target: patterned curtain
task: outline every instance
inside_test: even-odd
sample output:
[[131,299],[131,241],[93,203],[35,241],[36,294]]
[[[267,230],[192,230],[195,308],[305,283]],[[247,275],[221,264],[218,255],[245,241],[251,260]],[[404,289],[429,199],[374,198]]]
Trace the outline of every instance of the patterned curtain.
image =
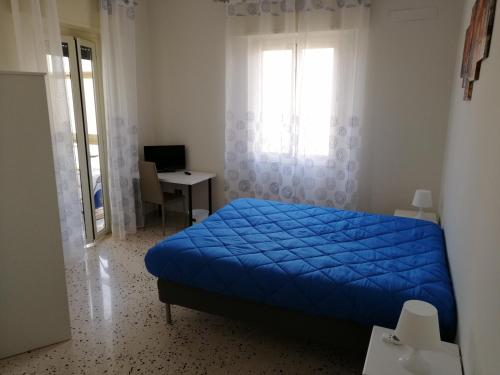
[[[84,254],[84,232],[82,212],[73,145],[73,136],[71,130],[69,109],[67,100],[64,71],[62,46],[56,0],[11,0],[12,22],[15,48],[17,53],[16,57],[11,59],[14,65],[3,68],[12,70],[46,72],[47,92],[55,174],[65,263],[68,268],[83,260]],[[9,49],[5,49],[2,53],[9,54]]]
[[230,0],[227,6],[225,190],[227,200],[243,197],[254,197],[298,203],[303,202],[316,205],[355,209],[362,141],[364,77],[370,4],[368,0]]
[[328,11],[333,12],[344,9],[363,7],[369,7],[372,0],[228,0],[227,13],[230,16],[255,16],[267,14],[277,16],[286,13],[293,13],[303,11]]
[[134,19],[137,2],[130,0],[101,0],[101,29],[103,64],[104,99],[105,109],[107,144],[108,170],[112,230],[113,235],[122,238],[131,233],[135,233],[137,224],[136,215],[136,208],[139,204],[137,183],[138,179],[138,131],[136,86],[135,23]]

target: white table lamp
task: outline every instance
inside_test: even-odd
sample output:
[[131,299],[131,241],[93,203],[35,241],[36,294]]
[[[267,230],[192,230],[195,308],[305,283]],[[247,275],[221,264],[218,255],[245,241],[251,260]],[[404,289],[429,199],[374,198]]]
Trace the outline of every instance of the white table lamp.
[[416,374],[430,374],[430,366],[420,355],[420,350],[435,350],[441,348],[441,343],[437,308],[429,303],[417,300],[410,300],[405,302],[395,331],[395,334],[400,341],[411,348],[410,353],[398,359],[401,365],[409,371]]
[[431,208],[433,204],[432,203],[432,194],[430,190],[419,189],[415,191],[415,192],[412,204],[415,207],[420,208],[416,217],[420,219],[424,219],[424,213],[423,209],[426,208]]

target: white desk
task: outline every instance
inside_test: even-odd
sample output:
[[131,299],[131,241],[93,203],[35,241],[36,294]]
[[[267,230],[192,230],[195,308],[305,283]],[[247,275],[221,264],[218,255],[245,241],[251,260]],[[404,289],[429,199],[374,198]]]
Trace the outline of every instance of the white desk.
[[160,182],[180,185],[184,185],[188,187],[188,196],[189,218],[189,225],[192,225],[193,221],[192,210],[192,186],[202,182],[207,181],[208,185],[208,207],[209,215],[212,214],[212,195],[211,180],[216,177],[216,174],[208,172],[188,171],[192,174],[188,175],[183,171],[175,171],[177,172],[165,173],[158,173],[158,177]]
[[[384,332],[392,334],[393,330],[380,327],[374,325],[362,375],[413,375],[399,364],[398,358],[406,354],[409,349],[403,345],[395,345],[387,343],[382,340],[382,335]],[[421,356],[431,365],[431,370],[430,375],[462,375],[462,370],[459,349],[457,345],[449,343],[442,342],[442,347],[440,351],[422,351]]]

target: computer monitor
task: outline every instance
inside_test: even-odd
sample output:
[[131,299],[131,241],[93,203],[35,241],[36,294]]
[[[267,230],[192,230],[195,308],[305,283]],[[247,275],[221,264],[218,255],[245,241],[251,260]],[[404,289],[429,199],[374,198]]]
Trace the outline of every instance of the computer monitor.
[[182,170],[186,168],[185,145],[164,145],[162,146],[144,146],[144,157],[145,161],[150,161],[155,163],[158,172],[173,172],[177,170]]

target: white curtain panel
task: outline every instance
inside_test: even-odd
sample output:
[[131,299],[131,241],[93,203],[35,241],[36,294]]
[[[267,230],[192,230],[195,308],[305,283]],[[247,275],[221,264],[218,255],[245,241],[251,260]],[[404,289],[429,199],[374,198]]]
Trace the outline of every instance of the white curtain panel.
[[68,267],[84,259],[84,232],[82,212],[73,145],[73,136],[71,132],[70,119],[66,93],[61,38],[56,0],[11,0],[10,4],[12,16],[12,24],[15,48],[17,55],[10,60],[16,63],[8,68],[23,71],[46,72],[47,90],[55,173],[65,262]]
[[109,186],[112,230],[114,236],[125,238],[127,234],[135,233],[137,224],[136,215],[136,208],[139,204],[138,179],[138,131],[136,85],[135,24],[135,9],[137,2],[130,0],[102,0],[100,13],[103,66],[104,97],[106,125]]
[[228,201],[240,197],[254,197],[292,202],[354,209],[356,205],[362,141],[364,79],[370,7],[369,0],[231,0],[227,5],[225,190]]

